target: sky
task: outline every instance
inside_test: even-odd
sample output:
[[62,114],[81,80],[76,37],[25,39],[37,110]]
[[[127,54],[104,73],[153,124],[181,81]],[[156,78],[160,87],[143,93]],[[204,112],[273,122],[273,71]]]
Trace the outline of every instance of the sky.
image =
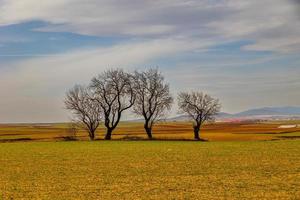
[[[300,106],[300,0],[294,0],[147,0],[0,0],[0,122],[52,122],[69,121],[70,115],[64,108],[65,92],[76,84],[88,84],[91,78],[109,68],[122,68],[129,71],[146,69],[152,67],[159,67],[170,86],[175,99],[179,91],[203,91],[220,100],[222,104],[222,111],[233,113],[252,108],[268,106]],[[176,102],[171,114],[176,115]]]

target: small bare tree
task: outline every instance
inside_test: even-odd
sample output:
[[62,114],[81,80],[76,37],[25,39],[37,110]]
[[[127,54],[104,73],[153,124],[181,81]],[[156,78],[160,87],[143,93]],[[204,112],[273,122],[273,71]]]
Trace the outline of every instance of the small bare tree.
[[117,126],[121,118],[123,112],[131,107],[134,103],[135,99],[135,95],[133,89],[132,80],[132,76],[120,69],[109,70],[104,72],[96,77],[92,79],[90,87],[92,90],[94,95],[93,98],[103,110],[104,114],[104,125],[106,126],[107,130],[105,137],[106,140],[110,140],[113,131]]
[[68,110],[71,110],[74,115],[74,120],[75,120],[84,125],[84,128],[88,131],[90,139],[93,140],[95,139],[95,133],[100,123],[102,117],[101,116],[102,112],[101,108],[96,102],[91,99],[89,92],[87,88],[79,85],[77,85],[66,93],[65,105]]
[[76,140],[77,134],[79,130],[77,129],[79,129],[79,125],[80,124],[76,123],[76,121],[72,121],[74,122],[69,123],[66,129],[67,136],[64,137],[66,141],[67,140]]
[[193,120],[194,122],[193,126],[194,130],[194,136],[195,140],[200,140],[199,134],[201,126],[204,122],[214,120],[214,116],[220,111],[221,106],[218,99],[215,99],[208,95],[201,92],[193,92],[189,93],[185,92],[181,92],[178,96],[178,104],[180,112],[188,114]]
[[149,139],[152,139],[152,128],[154,123],[165,115],[166,111],[170,110],[173,102],[173,99],[169,91],[169,85],[164,82],[164,78],[162,74],[156,69],[150,69],[144,72],[140,72],[136,71],[134,75],[135,83],[134,91],[136,95],[136,99],[135,103],[133,107],[133,112],[139,116],[143,117],[145,121],[144,124],[144,128],[147,134]]

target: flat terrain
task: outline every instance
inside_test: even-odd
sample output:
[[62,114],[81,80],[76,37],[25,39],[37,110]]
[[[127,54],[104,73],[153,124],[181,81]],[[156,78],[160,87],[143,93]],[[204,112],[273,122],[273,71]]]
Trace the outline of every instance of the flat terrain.
[[300,199],[300,140],[280,140],[278,141],[232,142],[198,142],[176,141],[137,141],[55,142],[32,142],[0,143],[0,198],[7,199]]
[[[203,129],[201,132],[201,137],[210,141],[250,141],[265,140],[288,139],[296,139],[300,137],[300,125],[296,128],[278,128],[282,125],[293,124],[300,124],[300,121],[276,121],[272,122],[256,123],[251,122],[233,123],[217,123],[204,125]],[[25,141],[56,141],[67,140],[72,135],[69,130],[69,125],[65,123],[60,124],[4,124],[0,125],[0,142]],[[193,132],[191,122],[161,122],[154,126],[153,135],[155,139],[162,140],[193,140]],[[127,122],[122,122],[114,132],[112,137],[113,139],[132,140],[140,140],[147,139],[143,127],[143,123]],[[87,133],[83,130],[79,130],[76,135],[76,140],[88,140]],[[97,139],[103,139],[105,131],[104,127],[100,126],[96,135]]]
[[[300,199],[300,128],[278,128],[283,125],[300,123],[296,121],[278,121],[259,123],[248,122],[240,123],[219,123],[205,125],[201,133],[202,137],[209,142],[194,142],[191,124],[187,122],[176,122],[160,123],[155,126],[154,131],[155,141],[147,141],[141,123],[121,123],[119,128],[113,134],[113,141],[88,141],[87,133],[83,130],[79,130],[76,134],[76,141],[68,141],[73,134],[67,124],[0,124],[0,199],[137,199]],[[105,131],[102,126],[98,131],[97,138],[102,140]]]

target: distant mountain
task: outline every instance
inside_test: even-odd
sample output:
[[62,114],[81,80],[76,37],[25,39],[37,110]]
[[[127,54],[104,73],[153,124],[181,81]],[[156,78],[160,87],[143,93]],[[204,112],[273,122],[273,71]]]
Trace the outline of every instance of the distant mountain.
[[247,110],[236,114],[233,115],[238,117],[238,116],[242,117],[247,116],[267,115],[300,115],[300,107],[293,107],[289,106],[291,107],[266,107],[254,109]]
[[169,118],[168,117],[167,121],[186,121],[190,120],[190,117],[187,115],[180,115],[175,117]]
[[222,112],[218,113],[219,114],[215,117],[218,118],[227,118],[234,117],[234,114],[232,114],[224,112]]
[[[216,117],[217,120],[229,120],[227,119],[233,120],[235,119],[240,120],[269,119],[283,119],[300,118],[300,107],[294,107],[288,106],[290,107],[265,107],[261,108],[251,109],[241,112],[233,114],[222,112],[219,113]],[[185,115],[180,115],[180,116],[169,118],[168,121],[186,121],[190,120],[189,116]]]
[[[171,117],[173,118],[168,118],[167,121],[188,121],[192,119],[187,115],[179,115],[181,116]],[[221,112],[216,116],[217,120],[219,118],[229,118],[233,117],[233,115],[228,113],[222,112]]]

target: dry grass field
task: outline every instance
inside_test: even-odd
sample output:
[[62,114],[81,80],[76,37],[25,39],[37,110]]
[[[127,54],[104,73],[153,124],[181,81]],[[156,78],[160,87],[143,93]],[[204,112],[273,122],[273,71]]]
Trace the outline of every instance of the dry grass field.
[[[192,130],[189,123],[181,123],[170,122],[158,124],[154,130],[154,136],[159,141],[144,141],[145,137],[141,123],[122,123],[113,136],[114,141],[64,141],[69,135],[68,124],[36,124],[0,125],[0,199],[108,199],[300,199],[300,130],[296,128],[288,129],[278,129],[279,125],[297,122],[239,123],[218,123],[205,126],[201,134],[208,142],[187,141],[193,139]],[[80,130],[77,135],[77,140],[88,140],[84,131]],[[98,132],[97,138],[102,139],[104,131],[102,127]],[[120,141],[122,140],[139,140],[137,141]]]
[[[251,122],[231,123],[217,123],[204,125],[204,126],[201,132],[201,137],[209,141],[250,141],[263,140],[286,139],[291,139],[300,137],[300,127],[296,128],[280,129],[279,126],[289,124],[300,124],[300,121],[277,121],[273,122],[255,123]],[[19,141],[54,141],[67,140],[68,136],[70,136],[69,128],[68,124],[60,123],[62,124],[4,124],[0,125],[0,142]],[[193,130],[190,122],[162,122],[155,125],[153,132],[154,138],[160,140],[193,140]],[[131,122],[122,122],[113,134],[113,139],[134,140],[140,140],[147,139],[143,127],[143,123]],[[88,140],[87,133],[83,130],[79,130],[76,136],[77,140]],[[97,133],[97,139],[103,139],[105,131],[104,127],[100,126]]]
[[300,199],[300,140],[280,140],[278,141],[224,142],[197,142],[175,141],[137,141],[55,142],[28,142],[6,143],[0,144],[0,199],[56,199],[60,200],[69,199]]

